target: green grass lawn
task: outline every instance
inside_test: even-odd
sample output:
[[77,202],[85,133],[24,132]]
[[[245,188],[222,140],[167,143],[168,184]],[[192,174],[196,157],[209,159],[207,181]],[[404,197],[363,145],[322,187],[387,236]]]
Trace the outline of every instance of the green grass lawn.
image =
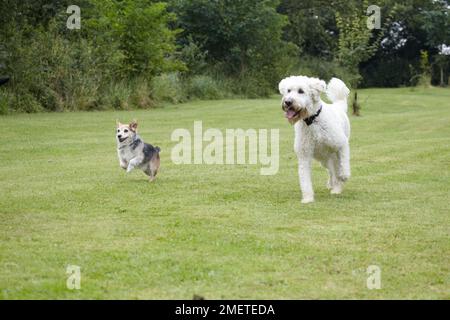
[[[331,196],[326,188],[326,171],[315,162],[313,175],[316,203],[301,205],[293,143],[293,129],[284,118],[277,97],[265,100],[235,100],[196,102],[145,111],[57,113],[49,114],[24,114],[1,117],[0,216],[0,297],[4,299],[190,299],[196,294],[212,299],[401,298],[450,299],[450,217],[449,213],[450,125],[450,90],[435,89],[379,89],[361,90],[359,96],[363,104],[362,117],[352,117],[352,175],[342,196]],[[194,120],[203,120],[203,128],[280,128],[280,167],[277,176],[263,176],[259,174],[260,165],[175,165],[170,160],[171,149],[176,143],[169,140],[175,128],[188,128],[192,133]],[[140,122],[140,134],[146,141],[161,147],[162,170],[155,183],[149,183],[143,172],[135,171],[127,175],[118,165],[114,133],[116,117],[125,122],[137,117]],[[68,264],[81,266],[81,290],[66,289],[66,268]],[[370,264],[381,267],[381,290],[368,290],[366,269]]]

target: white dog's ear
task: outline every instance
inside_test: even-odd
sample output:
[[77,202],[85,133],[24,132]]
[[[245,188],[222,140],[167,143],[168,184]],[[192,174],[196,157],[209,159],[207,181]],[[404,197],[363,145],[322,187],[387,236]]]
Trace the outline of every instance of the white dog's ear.
[[317,78],[310,78],[309,80],[311,88],[316,91],[317,95],[319,95],[326,90],[326,85],[325,81],[321,80]]
[[285,95],[287,93],[287,89],[286,88],[288,78],[284,78],[286,79],[281,80],[278,86],[280,94],[283,95]]

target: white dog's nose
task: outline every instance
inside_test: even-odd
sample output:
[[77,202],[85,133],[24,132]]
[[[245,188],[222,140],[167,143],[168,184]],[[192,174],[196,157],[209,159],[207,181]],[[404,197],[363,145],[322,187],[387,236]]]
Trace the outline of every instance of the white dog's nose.
[[293,101],[290,99],[286,99],[284,102],[285,105],[288,106],[288,107],[292,105]]

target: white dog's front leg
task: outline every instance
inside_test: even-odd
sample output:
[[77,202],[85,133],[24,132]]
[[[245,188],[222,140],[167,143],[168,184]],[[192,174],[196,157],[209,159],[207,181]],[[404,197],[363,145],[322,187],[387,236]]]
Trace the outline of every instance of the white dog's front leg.
[[311,175],[311,158],[309,157],[300,156],[298,161],[299,161],[298,171],[299,173],[299,180],[302,193],[302,203],[310,203],[314,201],[314,194],[312,186]]
[[349,177],[350,179],[350,150],[348,142],[341,147],[341,148],[338,152],[338,176],[339,180],[344,181],[348,180]]
[[137,166],[141,163],[142,159],[138,158],[134,158],[129,161],[127,169],[127,173],[129,173],[131,171]]
[[337,157],[333,155],[331,155],[327,160],[323,162],[323,167],[324,165],[327,169],[329,174],[329,178],[327,184],[327,188],[331,190],[335,185],[338,180],[337,177],[337,172],[336,167]]

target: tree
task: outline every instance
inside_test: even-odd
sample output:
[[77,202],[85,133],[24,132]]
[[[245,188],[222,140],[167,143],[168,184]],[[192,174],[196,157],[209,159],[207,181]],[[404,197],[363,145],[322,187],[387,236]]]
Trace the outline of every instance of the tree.
[[368,60],[376,51],[378,45],[378,41],[371,41],[373,37],[373,31],[367,27],[367,16],[364,14],[368,6],[368,2],[364,0],[362,6],[356,5],[351,6],[347,9],[346,13],[336,12],[336,23],[339,31],[338,50],[337,58],[340,64],[344,66],[353,76],[351,80],[351,85],[356,88],[361,80],[361,76],[359,72],[359,65],[364,61]]
[[364,14],[368,7],[368,1],[363,1],[360,5],[354,2],[346,9],[345,13],[338,11],[336,13],[336,23],[339,31],[338,50],[338,54],[337,58],[340,64],[349,71],[351,78],[347,80],[355,90],[353,105],[353,115],[359,115],[360,111],[360,106],[357,100],[357,94],[356,90],[362,78],[359,72],[359,65],[370,58],[376,51],[379,42],[378,40],[372,41],[373,35],[373,31],[367,27],[367,16]]
[[448,70],[450,63],[450,46],[445,46],[447,45],[443,44],[439,47],[439,52],[435,57],[435,64],[439,67],[440,71],[440,86],[445,86],[444,70]]
[[449,57],[446,48],[450,43],[450,10],[447,1],[435,1],[433,9],[422,12],[421,16],[423,23],[422,28],[426,33],[426,44],[431,47],[431,49],[434,53],[433,57],[434,59],[434,64],[438,66],[440,71],[439,82],[440,86],[444,86],[444,71],[447,67],[449,62]]
[[287,64],[282,60],[286,57],[297,54],[297,47],[282,40],[283,27],[288,23],[287,18],[276,11],[278,1],[270,0],[248,0],[244,1],[228,0],[217,1],[201,0],[172,0],[171,7],[178,17],[178,27],[184,30],[179,41],[180,45],[185,45],[192,41],[200,46],[208,53],[206,57],[210,66],[231,77],[244,77],[252,81],[258,79],[261,88],[273,88]]
[[164,72],[184,69],[182,63],[175,58],[176,45],[175,40],[181,30],[169,28],[169,24],[175,21],[176,16],[166,10],[166,3],[159,2],[155,3],[149,0],[91,0],[93,6],[88,12],[87,27],[88,37],[98,43],[97,47],[107,55],[111,45],[117,44],[117,48],[124,57],[121,69],[123,76],[141,76],[149,78]]
[[[443,15],[428,14],[435,11],[448,12],[448,1],[412,0],[397,1],[393,0],[385,0],[379,3],[382,10],[382,18],[384,27],[381,31],[382,33],[380,45],[374,56],[360,65],[360,71],[364,78],[360,85],[370,86],[395,87],[401,85],[415,85],[420,78],[421,68],[420,70],[421,51],[427,51],[434,62],[432,66],[433,71],[431,75],[432,83],[438,83],[436,69],[440,68],[437,62],[439,51],[436,46],[447,42],[436,41],[433,45],[429,37],[436,38],[448,34],[450,28],[443,24]],[[445,65],[443,71],[444,75],[446,71]],[[390,21],[385,21],[387,16]],[[429,23],[435,26],[427,25]]]
[[278,12],[287,16],[289,20],[289,24],[284,29],[284,40],[291,41],[299,47],[299,54],[302,56],[313,56],[325,59],[332,59],[337,48],[337,30],[335,18],[336,3],[325,0],[308,0],[304,1],[292,0],[283,0],[278,7]]

